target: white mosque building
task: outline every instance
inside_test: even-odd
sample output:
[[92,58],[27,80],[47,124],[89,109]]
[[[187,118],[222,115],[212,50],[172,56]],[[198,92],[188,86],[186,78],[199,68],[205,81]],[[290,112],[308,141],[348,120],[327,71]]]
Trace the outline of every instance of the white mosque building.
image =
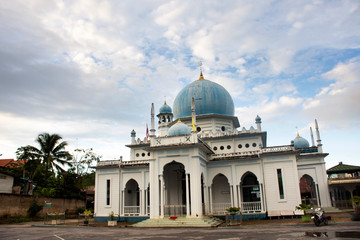
[[140,221],[146,219],[168,219],[169,217],[200,218],[207,216],[224,216],[228,207],[239,207],[244,218],[264,218],[268,216],[284,216],[293,215],[295,207],[304,202],[313,206],[331,207],[324,158],[329,154],[323,153],[317,120],[315,126],[317,140],[315,144],[311,129],[312,146],[303,138],[298,135],[289,145],[275,146],[267,146],[267,132],[261,129],[261,118],[256,115],[254,127],[240,129],[239,119],[234,115],[234,104],[232,98],[226,89],[217,83],[205,79],[201,73],[199,79],[194,81],[181,90],[176,97],[172,108],[165,102],[156,116],[158,129],[155,129],[155,116],[154,103],[151,107],[151,126],[149,137],[142,140],[136,138],[136,132],[131,130],[131,141],[127,146],[130,150],[130,160],[126,161],[121,160],[100,161],[96,167],[95,210],[96,222],[108,219],[111,212],[118,216],[121,221]]

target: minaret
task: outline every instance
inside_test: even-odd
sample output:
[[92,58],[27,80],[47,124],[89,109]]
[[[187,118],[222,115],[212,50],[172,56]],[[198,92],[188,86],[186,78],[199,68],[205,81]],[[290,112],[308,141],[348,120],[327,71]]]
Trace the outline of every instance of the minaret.
[[322,147],[320,136],[318,124],[317,120],[315,118],[315,127],[317,139],[317,142],[318,152],[321,153],[323,152]]
[[159,109],[159,114],[157,115],[158,119],[158,131],[159,129],[158,135],[159,137],[163,137],[167,135],[169,129],[169,125],[173,120],[173,116],[171,107],[168,105],[167,105],[166,101],[164,101],[164,105]]
[[256,118],[255,117],[255,122],[257,126],[257,131],[260,132],[261,132],[261,122],[262,124],[261,119],[258,114]]
[[193,97],[192,100],[191,108],[192,112],[192,131],[195,132],[197,131],[196,126],[196,120],[195,105],[195,101]]
[[136,133],[134,129],[131,131],[131,144],[135,144],[136,142],[135,137],[136,139]]
[[312,127],[310,127],[310,132],[312,144],[312,147],[315,147],[314,137],[313,134]]
[[154,137],[155,137],[155,130],[156,132],[155,128],[154,115],[155,117],[154,110],[154,103],[152,103],[151,106],[151,124],[150,135],[150,139]]

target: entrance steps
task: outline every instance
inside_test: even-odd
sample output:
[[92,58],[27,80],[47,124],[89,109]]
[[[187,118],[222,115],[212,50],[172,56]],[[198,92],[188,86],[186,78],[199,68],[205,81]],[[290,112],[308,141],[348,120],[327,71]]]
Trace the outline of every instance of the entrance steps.
[[202,216],[204,217],[193,218],[181,217],[177,217],[175,220],[175,217],[165,217],[162,219],[148,219],[138,223],[132,225],[132,227],[215,227],[223,223],[223,221],[214,217]]
[[[326,213],[341,213],[345,211],[339,209],[335,207],[322,207],[322,210]],[[312,209],[308,209],[307,208],[306,213],[310,213],[314,212],[314,211],[316,208]]]
[[322,208],[325,213],[338,213],[343,212],[343,211],[335,207],[324,207]]

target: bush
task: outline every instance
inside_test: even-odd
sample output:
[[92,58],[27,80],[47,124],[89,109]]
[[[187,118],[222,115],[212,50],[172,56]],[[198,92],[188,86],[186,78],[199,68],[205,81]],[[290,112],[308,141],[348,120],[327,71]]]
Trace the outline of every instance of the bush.
[[12,216],[9,214],[5,214],[1,216],[0,217],[0,224],[9,224],[14,223],[27,222],[33,220],[29,218],[24,216],[18,215]]
[[86,209],[86,207],[80,207],[76,209],[76,213],[78,214],[83,213]]
[[39,212],[43,209],[43,205],[39,204],[38,201],[34,200],[33,201],[33,202],[29,208],[27,212],[28,213],[30,217],[35,217],[38,213]]

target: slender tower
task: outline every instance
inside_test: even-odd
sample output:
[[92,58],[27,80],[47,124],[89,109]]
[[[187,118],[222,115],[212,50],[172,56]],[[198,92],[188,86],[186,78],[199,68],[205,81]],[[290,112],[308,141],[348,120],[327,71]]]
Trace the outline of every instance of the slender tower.
[[310,132],[312,144],[312,147],[315,147],[314,137],[313,134],[312,127],[310,127]]
[[261,122],[262,124],[261,119],[258,114],[256,118],[255,117],[255,122],[257,126],[257,131],[260,132],[261,132]]
[[321,153],[323,152],[322,147],[320,136],[318,123],[316,119],[315,120],[315,131],[316,129],[317,142],[318,152]]
[[151,106],[151,124],[150,135],[150,139],[154,137],[155,137],[155,130],[156,132],[155,128],[154,115],[155,117],[154,108],[154,103],[152,103]]

